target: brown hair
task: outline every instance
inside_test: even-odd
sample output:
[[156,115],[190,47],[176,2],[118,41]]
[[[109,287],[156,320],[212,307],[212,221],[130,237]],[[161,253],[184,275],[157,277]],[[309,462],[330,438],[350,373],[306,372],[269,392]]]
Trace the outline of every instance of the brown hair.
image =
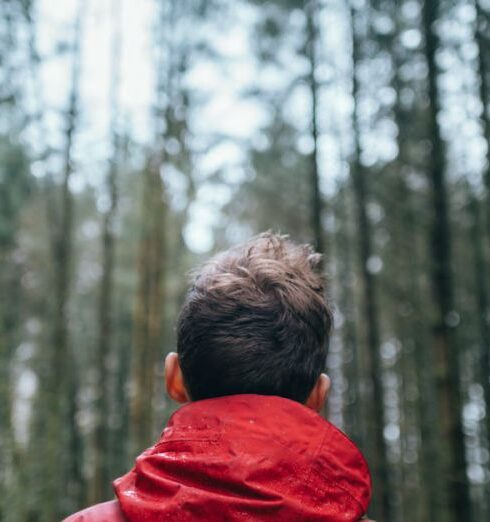
[[328,337],[332,321],[332,311],[325,297],[324,279],[318,268],[320,257],[309,245],[298,245],[284,236],[267,232],[214,257],[196,272],[192,286],[188,292],[178,320],[178,354],[186,385],[193,400],[233,394],[252,393],[282,396],[304,403],[325,365]]

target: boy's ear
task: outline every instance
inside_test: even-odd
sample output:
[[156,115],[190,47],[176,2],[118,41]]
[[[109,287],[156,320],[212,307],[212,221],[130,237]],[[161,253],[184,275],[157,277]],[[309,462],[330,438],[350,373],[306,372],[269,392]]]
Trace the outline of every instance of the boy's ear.
[[178,358],[178,354],[174,352],[170,352],[166,357],[165,362],[165,377],[167,393],[172,399],[179,403],[189,402],[190,398],[186,389]]
[[308,398],[305,404],[308,407],[318,412],[322,409],[325,402],[328,396],[331,384],[331,379],[323,372],[319,377]]

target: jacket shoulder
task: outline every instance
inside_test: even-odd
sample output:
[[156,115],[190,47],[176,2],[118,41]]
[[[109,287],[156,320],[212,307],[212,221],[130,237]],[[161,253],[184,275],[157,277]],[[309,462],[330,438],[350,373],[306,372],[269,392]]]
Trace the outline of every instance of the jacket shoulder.
[[114,500],[95,505],[71,515],[62,522],[127,522],[120,508],[118,500]]

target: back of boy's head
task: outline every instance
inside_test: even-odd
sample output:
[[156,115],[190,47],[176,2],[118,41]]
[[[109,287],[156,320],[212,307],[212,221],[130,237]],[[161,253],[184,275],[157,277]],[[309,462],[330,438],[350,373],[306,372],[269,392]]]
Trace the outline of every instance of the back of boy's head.
[[280,235],[264,233],[243,244],[219,254],[203,266],[196,274],[178,319],[178,355],[186,386],[192,400],[196,400],[235,394],[251,393],[280,396],[304,403],[325,366],[328,337],[332,322],[332,312],[326,299],[324,279],[319,270],[320,255],[315,253],[308,245],[299,245]]

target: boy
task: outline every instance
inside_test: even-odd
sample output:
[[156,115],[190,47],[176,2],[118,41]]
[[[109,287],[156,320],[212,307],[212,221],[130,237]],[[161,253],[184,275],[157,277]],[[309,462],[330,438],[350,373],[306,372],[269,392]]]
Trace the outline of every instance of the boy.
[[117,500],[95,506],[68,518],[67,522],[256,521],[357,521],[366,513],[371,493],[371,481],[367,465],[360,452],[348,438],[318,414],[327,397],[331,381],[322,371],[325,364],[328,338],[332,322],[332,311],[325,298],[324,281],[317,268],[320,257],[307,246],[297,245],[284,236],[265,233],[212,259],[197,272],[180,313],[177,330],[177,353],[170,353],[165,360],[166,387],[171,398],[185,405],[172,416],[159,441],[138,458],[132,471],[113,482]]

